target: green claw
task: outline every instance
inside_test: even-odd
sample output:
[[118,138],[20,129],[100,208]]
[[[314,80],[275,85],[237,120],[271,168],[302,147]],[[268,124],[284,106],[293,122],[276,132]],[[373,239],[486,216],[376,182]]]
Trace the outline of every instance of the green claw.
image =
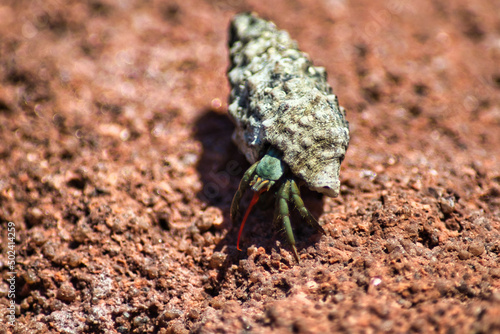
[[236,219],[239,212],[239,207],[241,199],[244,193],[249,186],[250,188],[250,183],[253,179],[255,171],[259,162],[256,162],[245,172],[240,182],[238,189],[235,194],[232,201],[231,208],[231,219],[234,224]]

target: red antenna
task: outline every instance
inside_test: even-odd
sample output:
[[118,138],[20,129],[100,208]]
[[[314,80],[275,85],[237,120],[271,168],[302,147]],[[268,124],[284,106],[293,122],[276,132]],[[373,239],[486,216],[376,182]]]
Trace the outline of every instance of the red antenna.
[[250,213],[252,208],[258,201],[260,195],[268,189],[264,188],[259,191],[260,192],[255,192],[249,205],[247,209],[241,224],[240,227],[237,240],[237,248],[240,252],[241,250],[239,246],[240,239],[245,223]]

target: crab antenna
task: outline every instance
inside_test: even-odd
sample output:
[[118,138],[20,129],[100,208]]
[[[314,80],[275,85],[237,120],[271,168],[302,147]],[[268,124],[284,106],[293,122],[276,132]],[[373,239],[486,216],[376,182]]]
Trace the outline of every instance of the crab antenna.
[[240,252],[241,250],[239,246],[240,239],[245,223],[251,211],[252,207],[256,204],[258,200],[260,195],[268,189],[263,188],[259,191],[255,192],[249,205],[247,209],[241,224],[240,227],[237,240],[237,248]]

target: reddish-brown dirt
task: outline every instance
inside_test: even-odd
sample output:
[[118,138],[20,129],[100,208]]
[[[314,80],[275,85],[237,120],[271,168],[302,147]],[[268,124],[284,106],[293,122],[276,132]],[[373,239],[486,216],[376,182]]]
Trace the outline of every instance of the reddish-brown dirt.
[[[87,1],[9,0],[0,3],[0,271],[0,299],[1,333],[379,333],[500,333],[500,4],[499,0],[455,1],[311,1],[91,0]],[[253,210],[242,237],[243,253],[236,250],[237,227],[229,219],[229,205],[244,170],[249,166],[230,139],[233,127],[227,117],[227,27],[234,13],[252,10],[288,31],[317,65],[326,67],[333,90],[346,110],[352,138],[341,172],[341,197],[332,200],[304,190],[304,199],[327,233],[321,236],[294,216],[294,225],[301,262],[296,264],[280,228],[271,229],[273,209]],[[15,228],[16,242],[9,245],[8,226]],[[15,322],[9,324],[10,301],[14,302]],[[15,275],[8,265],[15,251]],[[14,298],[7,279],[15,277]]]

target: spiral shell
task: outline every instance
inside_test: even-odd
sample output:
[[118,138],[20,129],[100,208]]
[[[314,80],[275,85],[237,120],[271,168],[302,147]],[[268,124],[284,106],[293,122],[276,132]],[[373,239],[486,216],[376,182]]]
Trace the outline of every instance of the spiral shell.
[[325,68],[314,66],[307,55],[299,50],[295,41],[284,31],[277,30],[275,25],[250,13],[236,15],[231,24],[229,41],[231,65],[228,76],[232,88],[230,96],[229,114],[236,127],[233,136],[234,141],[250,163],[259,160],[271,146],[282,152],[282,159],[294,175],[313,190],[335,198],[339,194],[339,169],[349,144],[349,131],[344,109],[339,106],[338,101],[327,82]]

